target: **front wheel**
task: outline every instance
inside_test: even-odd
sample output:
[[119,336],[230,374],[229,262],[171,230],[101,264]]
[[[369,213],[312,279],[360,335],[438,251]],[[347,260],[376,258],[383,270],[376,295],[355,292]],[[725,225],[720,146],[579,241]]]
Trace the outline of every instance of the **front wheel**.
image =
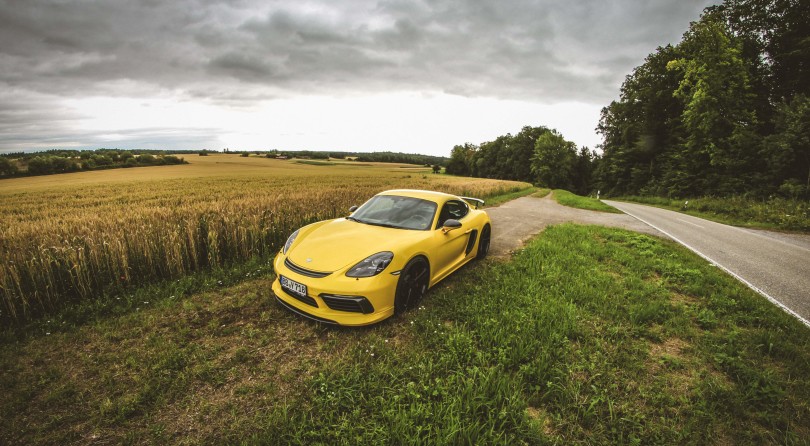
[[417,305],[427,291],[429,284],[429,266],[425,258],[417,257],[408,262],[401,274],[397,285],[394,305],[396,314],[400,314],[408,309]]
[[476,259],[479,260],[484,259],[487,255],[489,251],[490,246],[491,232],[491,228],[489,224],[484,226],[481,232]]

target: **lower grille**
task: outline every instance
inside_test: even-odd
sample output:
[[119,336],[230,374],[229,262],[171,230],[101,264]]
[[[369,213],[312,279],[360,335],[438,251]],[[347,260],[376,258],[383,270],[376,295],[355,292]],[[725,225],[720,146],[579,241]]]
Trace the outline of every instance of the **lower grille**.
[[313,298],[309,296],[302,296],[292,293],[287,293],[287,294],[296,299],[304,303],[312,306],[317,308],[318,306],[317,301]]
[[329,308],[333,310],[369,314],[374,312],[373,307],[366,297],[358,296],[344,296],[325,294],[321,294],[320,297]]

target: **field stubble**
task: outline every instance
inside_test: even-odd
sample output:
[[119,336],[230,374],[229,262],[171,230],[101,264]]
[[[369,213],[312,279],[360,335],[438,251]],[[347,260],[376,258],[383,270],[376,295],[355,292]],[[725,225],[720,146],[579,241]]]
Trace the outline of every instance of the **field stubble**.
[[359,204],[380,191],[397,188],[429,189],[484,198],[528,188],[526,183],[451,177],[419,172],[394,165],[354,166],[348,165],[312,166],[255,157],[247,158],[221,155],[189,159],[192,165],[171,167],[171,174],[162,167],[133,169],[125,172],[109,171],[62,175],[63,182],[50,178],[23,184],[24,179],[0,182],[0,255],[4,259],[0,267],[0,318],[4,323],[19,321],[64,306],[66,302],[98,297],[132,286],[272,255],[295,228],[312,222],[346,215],[349,206]]

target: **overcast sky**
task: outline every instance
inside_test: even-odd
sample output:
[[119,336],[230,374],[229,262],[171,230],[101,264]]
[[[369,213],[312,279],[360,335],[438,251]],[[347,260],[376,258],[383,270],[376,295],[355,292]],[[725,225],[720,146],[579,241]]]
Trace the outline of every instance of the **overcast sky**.
[[175,149],[400,151],[448,156],[453,144],[485,142],[528,125],[556,128],[568,139],[593,149],[601,140],[594,131],[601,108],[617,97],[623,78],[660,44],[676,43],[709,0],[510,0],[488,1],[436,0],[324,1],[195,0],[0,0],[0,152],[53,148],[138,148]]

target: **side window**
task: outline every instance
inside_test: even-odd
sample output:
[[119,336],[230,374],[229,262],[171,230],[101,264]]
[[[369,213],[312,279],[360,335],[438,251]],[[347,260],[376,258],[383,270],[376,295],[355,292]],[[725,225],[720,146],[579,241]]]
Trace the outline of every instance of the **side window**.
[[447,202],[443,207],[439,216],[439,219],[437,223],[437,228],[443,227],[445,220],[452,219],[460,220],[468,214],[469,208],[467,204],[461,201],[452,200]]

